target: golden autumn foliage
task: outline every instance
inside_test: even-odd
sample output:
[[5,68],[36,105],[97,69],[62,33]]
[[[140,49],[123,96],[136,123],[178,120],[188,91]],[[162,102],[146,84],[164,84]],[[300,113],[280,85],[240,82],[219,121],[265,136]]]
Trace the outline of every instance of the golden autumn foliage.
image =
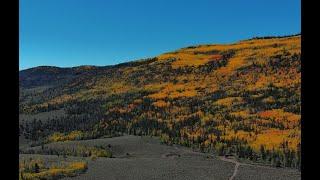
[[229,106],[237,104],[244,102],[243,101],[241,97],[228,97],[226,98],[217,100],[215,103],[215,104],[225,106]]
[[57,142],[70,141],[83,139],[85,135],[83,132],[79,131],[73,131],[69,133],[62,133],[56,132],[49,136],[48,139],[49,142]]
[[[152,134],[160,136],[164,142],[179,143],[189,146],[212,148],[216,147],[222,151],[228,148],[232,152],[238,146],[251,148],[258,154],[261,147],[270,150],[280,151],[282,144],[287,142],[289,150],[297,152],[300,142],[301,110],[301,35],[289,37],[245,40],[230,44],[214,44],[193,46],[160,55],[153,59],[141,62],[111,68],[92,80],[86,81],[81,88],[71,91],[67,94],[62,93],[40,103],[36,103],[22,107],[23,111],[40,109],[58,105],[75,100],[80,104],[92,100],[99,101],[96,110],[101,106],[104,119],[99,120],[101,132],[111,132],[115,129],[140,135]],[[53,142],[71,140],[82,136],[80,131],[67,134],[54,134],[48,138]],[[82,108],[78,113],[82,113],[87,108]],[[90,113],[95,110],[91,105]],[[70,86],[77,86],[73,82]]]
[[172,98],[172,99],[176,98],[185,97],[191,97],[196,96],[197,92],[194,88],[195,87],[189,86],[187,87],[183,84],[176,84],[168,83],[170,84],[166,84],[159,92],[149,95],[150,98],[157,99]]
[[[206,45],[186,48],[170,53],[163,54],[157,58],[161,61],[168,59],[174,59],[171,67],[176,68],[186,66],[199,66],[208,63],[211,54],[205,52],[218,52],[231,50],[235,51],[235,55],[229,59],[227,65],[216,70],[204,78],[198,78],[195,83],[193,74],[185,76],[181,79],[187,79],[188,83],[183,86],[182,83],[174,86],[179,89],[194,87],[194,89],[206,89],[207,93],[211,85],[215,88],[210,92],[214,92],[220,89],[223,89],[232,96],[218,99],[213,104],[223,106],[230,108],[248,103],[241,97],[234,97],[231,95],[241,91],[247,91],[252,92],[265,90],[272,86],[276,88],[299,87],[301,82],[301,73],[295,68],[280,67],[277,71],[269,65],[268,59],[278,56],[286,57],[286,54],[300,54],[301,40],[299,36],[279,39],[258,39],[242,41],[234,44],[220,45]],[[241,126],[247,126],[256,131],[255,133],[239,130],[235,132],[229,126],[233,124],[239,126],[238,123],[232,123],[225,125],[219,125],[214,128],[226,132],[221,138],[226,140],[239,139],[244,141],[258,151],[262,144],[268,149],[278,149],[284,141],[289,141],[289,148],[294,150],[300,142],[300,137],[296,135],[291,135],[299,133],[299,126],[301,118],[299,114],[288,112],[282,109],[273,109],[256,113],[252,112],[248,109],[243,110],[233,111],[228,113],[234,117],[242,119]],[[252,98],[260,101],[265,104],[273,104],[287,100],[282,98],[276,99],[272,96],[263,97],[265,94],[252,94]],[[154,94],[150,95],[151,98],[160,99],[170,97],[175,88],[165,88]],[[239,73],[239,70],[247,68],[253,65],[260,67],[264,67],[264,71],[258,70],[254,70],[249,73]],[[192,137],[198,137],[201,133],[196,129],[191,133],[185,133]],[[201,124],[206,124],[211,123],[213,118],[203,117]],[[271,129],[266,126],[276,124],[286,129]],[[195,91],[194,96],[199,96],[203,92]],[[224,122],[227,120],[222,116],[220,122]],[[210,142],[208,139],[205,142],[206,146]],[[239,78],[233,81],[234,76]],[[219,118],[216,118],[216,122],[219,122]],[[234,82],[230,85],[230,80]]]
[[[261,145],[264,145],[266,149],[272,150],[273,149],[279,149],[282,143],[287,142],[288,142],[290,150],[291,149],[296,149],[297,146],[300,142],[300,133],[297,131],[288,130],[268,129],[257,135],[256,136],[255,140],[249,142],[249,143],[257,152]],[[292,133],[293,131],[295,136],[292,136]]]
[[170,103],[168,103],[162,100],[159,100],[153,103],[153,105],[157,107],[166,107],[170,105]]
[[173,58],[178,60],[172,63],[172,67],[175,68],[177,68],[183,66],[192,66],[196,67],[207,63],[211,61],[215,61],[221,59],[221,55],[216,54],[212,55],[198,54],[193,53],[195,52],[181,51],[179,52],[169,53],[158,56],[158,59],[161,60],[171,59]]
[[248,118],[253,115],[247,110],[245,110],[241,111],[231,112],[230,115],[232,115],[236,117],[240,117],[244,119]]
[[46,179],[52,179],[66,177],[71,177],[75,176],[80,173],[84,172],[88,168],[86,162],[74,162],[62,163],[60,162],[61,165],[52,165],[48,167],[45,166],[43,161],[38,159],[37,160],[33,160],[29,161],[24,160],[22,163],[19,163],[19,179],[22,180]]

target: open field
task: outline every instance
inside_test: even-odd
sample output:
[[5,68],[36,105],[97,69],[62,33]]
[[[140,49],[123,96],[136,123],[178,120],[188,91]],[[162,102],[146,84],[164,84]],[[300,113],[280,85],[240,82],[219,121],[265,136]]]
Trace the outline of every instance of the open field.
[[240,166],[236,177],[235,176],[234,180],[249,180],[254,179],[265,180],[269,180],[273,179],[278,180],[288,180],[301,179],[301,175],[295,170],[280,168],[259,167],[249,166],[242,166],[244,165]]
[[[109,147],[114,158],[99,158],[93,161],[89,158],[77,157],[67,157],[66,159],[73,160],[83,160],[88,161],[88,170],[84,173],[78,176],[70,178],[63,178],[66,180],[72,180],[117,179],[128,179],[132,180],[153,179],[174,179],[178,180],[193,179],[206,179],[225,180],[230,178],[234,173],[235,167],[235,163],[225,161],[218,157],[211,155],[202,153],[194,152],[191,149],[175,145],[171,146],[160,144],[158,138],[152,137],[126,136],[119,137],[78,141],[60,142],[44,145],[50,148],[74,148],[78,146],[100,146]],[[295,170],[290,169],[265,167],[259,166],[248,165],[241,163],[235,176],[234,179],[238,180],[251,179],[300,179],[300,173]],[[45,157],[48,159],[56,158],[65,159],[61,156],[31,155]],[[34,147],[31,149],[40,150],[42,147]],[[29,155],[20,155],[24,157]]]

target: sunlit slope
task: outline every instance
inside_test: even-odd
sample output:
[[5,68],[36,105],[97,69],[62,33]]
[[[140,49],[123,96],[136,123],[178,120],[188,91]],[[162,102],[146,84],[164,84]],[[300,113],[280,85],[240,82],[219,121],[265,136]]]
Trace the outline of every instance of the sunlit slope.
[[86,69],[82,69],[83,72],[91,71],[87,74],[79,73],[70,81],[40,93],[34,92],[33,97],[38,101],[30,100],[30,94],[22,92],[19,100],[27,105],[20,106],[21,113],[34,113],[62,108],[68,108],[67,104],[75,104],[82,106],[92,103],[97,103],[99,107],[99,116],[95,123],[94,128],[101,129],[113,126],[120,126],[127,131],[134,129],[135,133],[160,135],[166,141],[188,145],[192,144],[205,149],[217,149],[224,147],[231,152],[238,151],[236,145],[248,146],[255,152],[259,153],[261,149],[269,151],[286,151],[299,152],[301,118],[300,114],[301,80],[301,36],[292,36],[290,37],[245,40],[232,44],[225,44],[192,46],[160,55],[154,58],[112,66]]

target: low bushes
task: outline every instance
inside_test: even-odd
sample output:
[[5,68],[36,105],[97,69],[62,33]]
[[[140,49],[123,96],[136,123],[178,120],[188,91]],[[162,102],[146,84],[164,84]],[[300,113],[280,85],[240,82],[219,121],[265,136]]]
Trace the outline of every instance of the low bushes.
[[86,162],[67,162],[61,163],[60,161],[60,165],[55,165],[51,164],[51,165],[44,163],[43,160],[39,159],[31,159],[29,160],[23,160],[19,165],[19,180],[24,180],[45,179],[56,179],[66,177],[72,177],[77,175],[86,171],[88,167]]

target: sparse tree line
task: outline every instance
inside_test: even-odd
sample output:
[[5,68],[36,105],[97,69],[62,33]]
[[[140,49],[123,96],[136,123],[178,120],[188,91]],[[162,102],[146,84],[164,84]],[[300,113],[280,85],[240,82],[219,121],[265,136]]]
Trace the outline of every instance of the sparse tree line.
[[45,145],[41,145],[41,149],[40,147],[36,148],[32,148],[20,150],[21,155],[22,154],[35,154],[54,155],[66,157],[69,156],[88,157],[105,157],[110,158],[112,157],[112,153],[108,147],[98,146],[82,146],[80,145],[72,147],[56,146],[58,147],[49,147]]

